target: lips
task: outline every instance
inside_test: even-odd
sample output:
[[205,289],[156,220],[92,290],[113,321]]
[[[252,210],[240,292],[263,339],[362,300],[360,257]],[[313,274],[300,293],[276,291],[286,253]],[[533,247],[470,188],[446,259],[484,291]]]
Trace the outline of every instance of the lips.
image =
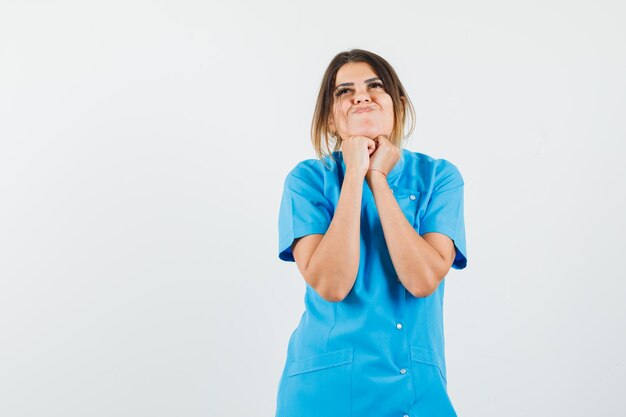
[[356,110],[352,111],[355,113],[369,112],[375,110],[375,106],[360,106],[354,109]]

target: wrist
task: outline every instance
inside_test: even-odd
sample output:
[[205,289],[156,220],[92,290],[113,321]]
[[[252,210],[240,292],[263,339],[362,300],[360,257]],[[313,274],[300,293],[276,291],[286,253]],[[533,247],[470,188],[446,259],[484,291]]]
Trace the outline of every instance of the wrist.
[[387,174],[379,170],[373,169],[368,169],[367,174],[366,172],[366,177],[368,181],[375,180],[373,181],[379,180],[387,182]]
[[364,179],[364,175],[354,170],[346,170],[344,177],[345,177],[345,180],[352,181],[363,181]]
[[372,186],[377,183],[382,183],[387,184],[387,177],[384,172],[378,171],[380,170],[371,170],[371,169],[367,171],[366,178],[367,183],[371,186]]
[[372,175],[381,175],[385,177],[386,179],[387,175],[387,174],[381,170],[369,168],[367,174]]

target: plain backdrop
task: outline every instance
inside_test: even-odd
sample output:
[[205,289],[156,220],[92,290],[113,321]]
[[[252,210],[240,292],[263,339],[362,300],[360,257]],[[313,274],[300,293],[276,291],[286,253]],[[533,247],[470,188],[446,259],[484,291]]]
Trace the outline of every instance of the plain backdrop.
[[626,278],[624,259],[626,168],[626,6],[620,0],[431,1],[341,2],[243,1],[0,1],[0,415],[8,417],[201,416],[272,416],[288,341],[303,312],[304,283],[295,264],[278,260],[278,212],[284,177],[301,160],[315,157],[309,138],[309,126],[323,71],[336,53],[351,48],[368,49],[386,58],[399,74],[417,110],[417,127],[406,148],[453,162],[464,176],[468,267],[446,277],[445,322],[449,393],[460,417],[534,416],[625,416]]

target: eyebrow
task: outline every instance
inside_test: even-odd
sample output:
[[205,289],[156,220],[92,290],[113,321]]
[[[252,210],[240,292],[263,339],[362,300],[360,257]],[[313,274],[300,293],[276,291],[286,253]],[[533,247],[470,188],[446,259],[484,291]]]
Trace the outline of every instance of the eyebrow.
[[[336,89],[342,86],[350,86],[355,84],[352,82],[345,82],[347,83],[343,83],[336,86],[335,89]],[[376,80],[383,81],[379,79],[381,78],[375,77],[373,78],[371,78],[364,81],[364,83],[368,83]]]

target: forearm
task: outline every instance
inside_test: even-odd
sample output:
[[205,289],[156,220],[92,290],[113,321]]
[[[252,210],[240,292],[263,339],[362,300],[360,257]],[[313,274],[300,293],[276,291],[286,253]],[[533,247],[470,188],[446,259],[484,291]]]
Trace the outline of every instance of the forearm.
[[325,299],[335,301],[340,301],[349,293],[353,286],[358,272],[360,253],[360,224],[362,195],[364,178],[347,173],[344,179],[340,195],[333,218],[327,231],[314,252],[307,268],[307,273],[317,292]]
[[437,287],[442,279],[437,272],[442,270],[444,260],[434,248],[420,236],[408,221],[390,189],[384,174],[371,170],[368,174],[368,183],[372,190],[379,215],[385,239],[391,259],[399,279],[407,290],[416,297],[422,297],[430,295]]

